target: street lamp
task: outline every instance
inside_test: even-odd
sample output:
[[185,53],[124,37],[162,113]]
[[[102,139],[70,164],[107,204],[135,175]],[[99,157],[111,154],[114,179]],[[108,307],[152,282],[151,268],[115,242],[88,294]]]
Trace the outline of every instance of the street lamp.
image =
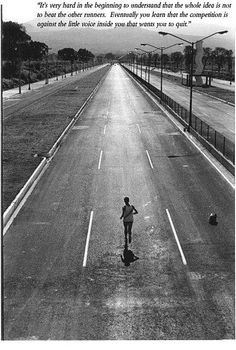
[[21,49],[21,45],[29,44],[30,42],[30,40],[25,40],[27,41],[17,41],[16,43],[17,47],[14,49],[18,51],[19,65],[19,76],[18,80],[19,86],[19,94],[21,94],[21,82],[22,66],[22,60],[21,53],[22,55]]
[[49,80],[48,82],[48,51],[52,49],[53,48],[48,48],[47,46],[46,51],[46,77],[45,84],[48,84]]
[[138,55],[140,55],[141,60],[140,58],[141,66],[141,79],[142,77],[142,56],[146,53],[141,53],[137,52]]
[[161,95],[160,102],[162,102],[163,90],[163,51],[177,45],[181,46],[184,43],[178,43],[171,45],[167,47],[157,47],[151,44],[146,43],[142,43],[141,46],[149,46],[161,51]]
[[31,88],[30,84],[31,80],[30,71],[31,67],[30,62],[31,64],[30,56],[28,59],[28,82],[29,86],[28,84],[28,90],[31,90]]
[[[134,68],[134,66],[134,62],[135,58],[134,60],[135,54],[133,51],[130,51],[129,50],[128,55],[132,55],[130,61],[131,70],[132,72],[132,63],[133,65]],[[133,71],[135,69],[133,68]]]
[[184,41],[191,45],[191,56],[190,75],[190,96],[189,115],[189,119],[188,130],[189,132],[191,127],[192,121],[192,99],[193,81],[193,74],[194,56],[194,45],[201,41],[202,41],[217,34],[224,34],[228,32],[227,30],[223,30],[225,31],[221,31],[215,32],[194,42],[191,42],[185,39],[168,32],[159,31],[159,34],[164,35],[162,36],[169,35]]
[[139,50],[145,53],[146,54],[148,54],[148,83],[150,83],[150,65],[151,57],[151,53],[155,51],[156,50],[148,51],[144,50],[140,48],[135,48],[136,51]]

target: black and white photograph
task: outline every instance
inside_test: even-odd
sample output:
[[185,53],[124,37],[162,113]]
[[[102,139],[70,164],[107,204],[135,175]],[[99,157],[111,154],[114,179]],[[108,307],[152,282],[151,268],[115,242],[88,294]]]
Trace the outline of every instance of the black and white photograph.
[[176,348],[231,347],[235,340],[235,46],[235,5],[232,0],[199,1],[195,0],[80,0],[1,0],[1,210],[1,345],[28,346],[67,346],[103,348],[170,347]]

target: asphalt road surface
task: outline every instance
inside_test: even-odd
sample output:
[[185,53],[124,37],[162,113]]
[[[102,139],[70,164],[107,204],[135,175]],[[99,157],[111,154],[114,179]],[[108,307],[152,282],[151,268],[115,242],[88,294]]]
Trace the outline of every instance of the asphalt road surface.
[[[195,91],[193,91],[193,114],[194,114],[228,139],[234,143],[235,141],[235,110],[234,106],[230,105],[208,95]],[[189,88],[185,87],[186,86],[177,85],[167,79],[163,78],[163,92],[177,102],[182,106],[189,109]],[[150,78],[150,83],[160,89],[161,78],[151,73]],[[145,73],[143,69],[142,77],[145,78]],[[141,76],[141,71],[142,70],[138,69],[139,76]]]
[[[114,65],[95,96],[74,127],[4,237],[4,308],[4,339],[74,340],[177,339],[234,339],[234,190],[204,157],[169,121],[163,113],[144,93],[119,65]],[[124,245],[123,225],[120,219],[124,196],[129,196],[131,202],[138,210],[133,227],[133,235],[130,249],[140,258],[127,267],[121,261]],[[218,226],[210,226],[207,218],[212,211],[218,214]]]

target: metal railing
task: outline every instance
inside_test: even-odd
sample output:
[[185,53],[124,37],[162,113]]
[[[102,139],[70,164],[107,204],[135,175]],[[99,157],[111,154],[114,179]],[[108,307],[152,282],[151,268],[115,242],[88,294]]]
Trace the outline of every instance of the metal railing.
[[[219,152],[227,159],[235,165],[235,147],[234,143],[218,132],[208,124],[200,119],[196,115],[192,114],[191,127],[200,136],[209,143]],[[179,116],[182,120],[182,124],[187,127],[189,123],[189,112],[186,108],[182,106],[167,95],[159,90],[159,89],[149,83],[133,72],[129,70],[126,66],[122,66],[126,69],[132,74],[141,82],[149,88],[157,97],[162,98],[161,103],[167,106]]]

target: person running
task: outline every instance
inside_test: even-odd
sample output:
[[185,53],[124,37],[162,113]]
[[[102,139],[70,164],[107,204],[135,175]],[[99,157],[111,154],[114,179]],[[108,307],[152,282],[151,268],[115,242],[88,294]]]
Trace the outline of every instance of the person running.
[[125,205],[122,209],[122,214],[120,218],[121,219],[123,218],[124,229],[125,239],[127,242],[127,233],[129,236],[129,243],[131,243],[131,237],[132,231],[131,233],[133,222],[133,215],[138,214],[138,212],[134,206],[129,204],[129,198],[127,197],[124,198]]

